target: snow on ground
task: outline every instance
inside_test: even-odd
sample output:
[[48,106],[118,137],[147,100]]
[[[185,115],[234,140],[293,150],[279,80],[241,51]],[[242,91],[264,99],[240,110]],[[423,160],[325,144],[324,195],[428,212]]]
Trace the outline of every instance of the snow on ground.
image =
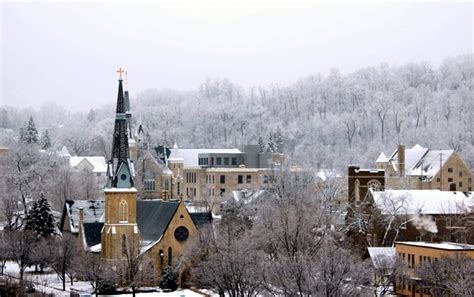
[[[43,274],[37,273],[34,272],[34,267],[25,269],[24,280],[29,281],[34,283],[34,288],[41,293],[54,294],[54,296],[70,296],[71,292],[90,294],[92,294],[93,289],[90,283],[82,281],[74,281],[74,283],[71,287],[69,280],[66,284],[66,291],[62,291],[62,282],[55,272],[46,268]],[[137,293],[136,296],[156,296],[179,297],[199,297],[206,296],[205,294],[201,294],[189,289],[185,289],[167,293],[163,292]],[[15,278],[19,278],[19,270],[18,265],[14,262],[7,262],[4,272],[5,275]],[[106,295],[109,296],[116,296],[125,297],[132,296],[132,294],[121,294],[119,295]]]

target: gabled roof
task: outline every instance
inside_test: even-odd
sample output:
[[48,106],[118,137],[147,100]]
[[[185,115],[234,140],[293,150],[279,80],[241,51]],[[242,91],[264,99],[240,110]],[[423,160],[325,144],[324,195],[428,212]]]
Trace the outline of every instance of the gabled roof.
[[159,240],[166,230],[175,213],[179,206],[180,202],[178,201],[147,200],[137,200],[137,224],[141,234],[142,238],[145,242],[155,242]]
[[83,207],[84,213],[84,223],[90,223],[103,222],[103,217],[105,209],[105,202],[102,200],[66,200],[63,212],[60,229],[63,230],[66,213],[69,220],[70,229],[72,233],[77,233],[79,226],[79,209]]
[[102,222],[92,222],[90,223],[84,223],[83,225],[83,229],[85,241],[87,248],[89,248],[96,245],[101,243],[101,231],[103,227],[104,223]]
[[[451,150],[431,150],[417,144],[410,149],[405,149],[405,175],[410,176],[422,176],[428,180],[432,179],[440,170],[440,154],[442,157],[442,167],[455,151]],[[398,150],[395,150],[390,157],[388,161],[392,165],[394,170],[398,172]],[[380,155],[376,162],[383,162],[378,160],[381,156]]]
[[458,214],[468,212],[470,207],[474,207],[474,192],[468,192],[443,191],[437,190],[396,190],[374,191],[370,189],[372,196],[377,207],[385,214],[390,213],[394,211],[400,214],[407,214],[411,215],[420,214]]
[[385,152],[381,152],[379,156],[378,157],[375,162],[378,163],[384,163],[389,161],[389,160],[385,154],[383,153]]
[[107,165],[104,157],[100,156],[74,156],[69,158],[70,166],[76,168],[77,166],[83,162],[88,162],[93,168],[93,172],[100,173],[105,173],[107,170]]
[[196,226],[197,227],[201,227],[206,225],[212,223],[212,214],[209,210],[209,212],[198,212],[190,213],[191,219],[192,217],[193,222]]

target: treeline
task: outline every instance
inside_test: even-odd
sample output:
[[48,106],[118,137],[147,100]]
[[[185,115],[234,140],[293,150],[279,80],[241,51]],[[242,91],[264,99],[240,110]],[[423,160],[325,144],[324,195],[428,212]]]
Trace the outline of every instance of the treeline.
[[[245,89],[225,79],[205,80],[197,91],[186,92],[147,90],[143,91],[131,90],[133,114],[136,128],[141,123],[151,143],[173,145],[175,139],[181,147],[239,147],[244,144],[257,143],[259,138],[267,139],[276,133],[281,133],[284,151],[294,162],[307,167],[345,169],[348,164],[355,163],[365,166],[372,166],[380,150],[390,154],[399,142],[410,147],[416,143],[427,147],[457,150],[470,167],[474,167],[474,137],[473,133],[474,99],[473,84],[474,56],[469,54],[445,59],[438,68],[426,63],[413,63],[400,66],[381,65],[362,69],[345,75],[334,69],[326,76],[318,74],[307,77],[287,86],[254,87]],[[42,130],[48,130],[53,145],[67,144],[76,154],[107,154],[113,125],[113,110],[112,105],[85,113],[68,114],[63,108],[54,105],[40,111],[20,110],[4,107],[0,110],[0,127],[13,129],[11,135],[15,136],[31,114]],[[115,100],[115,94],[111,94],[111,105]]]

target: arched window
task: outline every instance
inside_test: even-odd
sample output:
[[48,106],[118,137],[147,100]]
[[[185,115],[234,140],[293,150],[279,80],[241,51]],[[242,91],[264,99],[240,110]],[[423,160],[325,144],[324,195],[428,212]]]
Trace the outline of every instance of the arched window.
[[381,182],[375,179],[371,179],[367,184],[367,187],[373,189],[375,191],[380,191],[382,187],[382,186]]
[[360,201],[360,182],[357,178],[355,181],[355,188],[354,192],[355,196],[355,201],[358,202]]
[[144,183],[144,191],[155,191],[155,174],[152,172],[147,171],[145,174]]
[[124,200],[122,200],[119,205],[119,221],[122,222],[128,222],[128,203]]
[[172,249],[170,246],[168,249],[168,265],[171,266],[172,266],[172,257],[173,257],[172,253]]
[[127,248],[126,235],[124,234],[122,234],[122,255],[125,256],[127,255]]

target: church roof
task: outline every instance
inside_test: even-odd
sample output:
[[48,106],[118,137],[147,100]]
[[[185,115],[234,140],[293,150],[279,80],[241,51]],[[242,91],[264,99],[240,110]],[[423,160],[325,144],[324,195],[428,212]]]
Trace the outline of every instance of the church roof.
[[209,210],[209,212],[198,212],[190,213],[191,219],[192,217],[193,223],[197,226],[195,227],[200,227],[211,223],[212,221],[212,214]]
[[101,231],[103,227],[104,223],[102,222],[93,222],[89,223],[84,223],[83,226],[84,237],[88,248],[89,248],[96,245],[101,243]]
[[67,218],[69,221],[70,228],[72,233],[77,233],[79,226],[79,212],[80,208],[83,208],[84,214],[84,223],[88,223],[103,222],[103,216],[105,209],[105,202],[102,200],[66,200],[62,217],[61,222],[60,230],[62,231],[65,223],[66,215],[67,213]]
[[166,230],[170,222],[179,206],[179,201],[148,200],[147,200],[137,200],[137,224],[141,234],[142,238],[145,242],[155,242],[159,240]]

